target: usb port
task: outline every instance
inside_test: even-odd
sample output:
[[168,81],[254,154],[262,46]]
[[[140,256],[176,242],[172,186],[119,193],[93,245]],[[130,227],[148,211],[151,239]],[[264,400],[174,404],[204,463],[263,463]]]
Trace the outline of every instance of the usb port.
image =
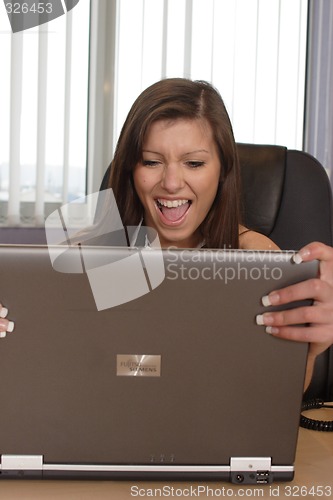
[[265,470],[267,471],[257,471],[257,475],[256,480],[257,484],[268,484],[270,481],[270,475],[269,471]]

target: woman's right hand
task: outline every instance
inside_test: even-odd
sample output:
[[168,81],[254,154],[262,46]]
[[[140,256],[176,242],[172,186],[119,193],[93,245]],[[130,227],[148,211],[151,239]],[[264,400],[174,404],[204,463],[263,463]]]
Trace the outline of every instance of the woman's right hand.
[[11,333],[14,329],[14,322],[7,319],[8,312],[7,308],[0,304],[0,338],[4,338],[5,337],[7,333]]

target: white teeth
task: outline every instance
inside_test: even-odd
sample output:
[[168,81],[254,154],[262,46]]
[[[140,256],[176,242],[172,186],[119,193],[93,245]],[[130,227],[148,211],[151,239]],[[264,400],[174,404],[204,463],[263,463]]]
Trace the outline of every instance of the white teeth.
[[184,204],[188,203],[189,200],[184,199],[180,200],[171,200],[159,199],[157,200],[159,204],[169,208],[175,208]]

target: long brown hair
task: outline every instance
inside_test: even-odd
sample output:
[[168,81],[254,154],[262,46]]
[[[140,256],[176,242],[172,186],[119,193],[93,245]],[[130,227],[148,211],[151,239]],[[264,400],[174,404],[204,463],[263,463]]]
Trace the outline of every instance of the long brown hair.
[[136,164],[142,160],[142,150],[145,136],[150,125],[158,120],[183,118],[190,119],[205,119],[210,124],[218,151],[221,165],[220,180],[215,199],[210,210],[200,228],[207,247],[212,248],[239,248],[240,202],[240,177],[238,156],[231,123],[223,101],[218,91],[210,84],[204,81],[193,81],[181,78],[163,79],[152,85],[142,92],[131,108],[121,131],[113,160],[111,164],[111,173],[108,187],[112,187],[124,226],[136,226],[143,216],[143,207],[135,191],[133,179],[133,170]]

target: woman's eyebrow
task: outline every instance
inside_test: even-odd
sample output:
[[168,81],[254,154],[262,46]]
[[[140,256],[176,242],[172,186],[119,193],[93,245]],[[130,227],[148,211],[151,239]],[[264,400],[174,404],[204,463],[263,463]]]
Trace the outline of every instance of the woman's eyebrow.
[[209,154],[211,153],[207,150],[203,149],[199,149],[199,150],[190,151],[190,152],[184,154],[183,156],[186,156],[198,153],[204,153]]
[[[199,150],[195,150],[187,152],[182,155],[182,157],[184,157],[199,153],[203,153],[210,154],[210,153],[208,150],[204,149],[197,149]],[[158,155],[163,156],[163,154],[159,152],[147,149],[143,149],[142,152],[143,153],[150,153]]]
[[156,151],[145,149],[144,150],[143,148],[142,153],[150,153],[158,155],[161,155],[162,157],[162,153]]

